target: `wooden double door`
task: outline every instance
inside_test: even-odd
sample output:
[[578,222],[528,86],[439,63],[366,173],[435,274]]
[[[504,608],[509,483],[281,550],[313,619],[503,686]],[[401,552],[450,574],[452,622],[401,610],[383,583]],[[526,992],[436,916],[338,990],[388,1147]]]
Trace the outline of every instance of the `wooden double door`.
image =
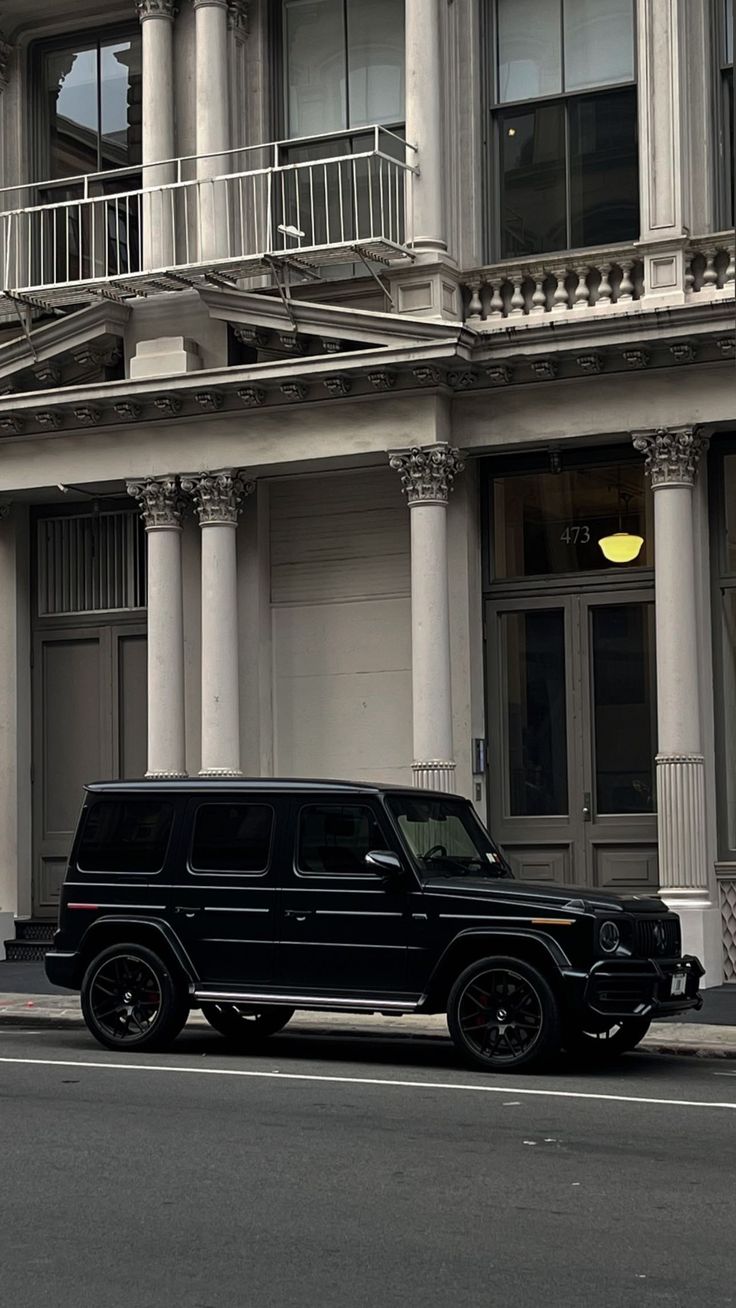
[[96,779],[137,777],[145,774],[147,723],[146,626],[139,621],[48,628],[35,631],[33,649],[33,754],[32,758],[33,830],[32,904],[34,916],[55,916],[60,888],[82,800],[84,784]]
[[490,601],[486,612],[490,823],[494,835],[504,847],[517,876],[526,880],[649,892],[658,886],[655,763],[656,747],[656,662],[653,588],[518,596]]

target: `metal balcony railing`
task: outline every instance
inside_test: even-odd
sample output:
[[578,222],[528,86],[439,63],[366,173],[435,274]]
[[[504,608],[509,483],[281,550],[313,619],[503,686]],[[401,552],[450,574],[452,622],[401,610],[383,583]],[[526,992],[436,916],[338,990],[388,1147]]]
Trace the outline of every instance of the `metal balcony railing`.
[[370,267],[411,259],[413,149],[391,131],[376,126],[361,133],[365,148],[351,148],[344,133],[271,143],[205,157],[193,156],[110,172],[0,189],[0,246],[2,293],[32,305],[63,305],[90,301],[102,296],[122,298],[221,279],[227,282],[285,267],[316,277],[324,267],[363,259]]

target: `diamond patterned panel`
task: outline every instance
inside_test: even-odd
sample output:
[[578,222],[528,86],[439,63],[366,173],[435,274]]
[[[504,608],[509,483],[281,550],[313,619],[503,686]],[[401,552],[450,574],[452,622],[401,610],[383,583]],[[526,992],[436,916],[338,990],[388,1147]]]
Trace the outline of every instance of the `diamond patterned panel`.
[[720,884],[724,950],[724,982],[736,982],[736,880],[721,880]]

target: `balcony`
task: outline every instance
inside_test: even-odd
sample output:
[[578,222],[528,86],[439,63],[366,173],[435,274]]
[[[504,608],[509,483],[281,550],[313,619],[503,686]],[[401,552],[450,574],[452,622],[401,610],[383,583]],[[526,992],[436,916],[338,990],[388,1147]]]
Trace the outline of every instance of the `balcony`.
[[270,273],[280,287],[288,274],[315,279],[332,266],[361,262],[373,271],[411,259],[413,148],[384,128],[366,130],[365,148],[345,150],[345,133],[251,147],[214,156],[182,158],[128,169],[0,190],[0,249],[4,295],[34,308],[66,307],[106,298],[117,300],[205,284],[231,287],[241,279]]
[[[639,243],[602,249],[559,252],[545,257],[511,260],[477,270],[464,276],[464,317],[467,324],[485,332],[558,322],[584,315],[589,322],[624,313],[635,313],[650,307],[662,307],[662,293],[652,294],[646,283],[645,247]],[[673,302],[698,302],[725,300],[735,295],[734,232],[729,232],[683,240],[683,283],[672,297]]]

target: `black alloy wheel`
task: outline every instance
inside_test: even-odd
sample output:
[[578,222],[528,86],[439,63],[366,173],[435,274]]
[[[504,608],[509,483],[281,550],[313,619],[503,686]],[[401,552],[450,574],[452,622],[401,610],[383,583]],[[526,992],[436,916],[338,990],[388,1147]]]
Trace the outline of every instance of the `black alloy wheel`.
[[173,977],[167,965],[155,952],[144,946],[123,943],[106,949],[93,960],[86,971],[81,988],[81,1001],[83,1017],[92,1035],[106,1048],[162,1049],[170,1045],[182,1029],[187,1017],[189,1006],[186,988],[182,981]]
[[478,1068],[488,1071],[513,1071],[539,1067],[560,1049],[560,1020],[557,1000],[547,979],[533,966],[519,959],[503,957],[482,959],[469,966],[457,979],[450,993],[447,1012],[448,1026],[454,1043],[465,1059]]
[[563,1034],[563,1046],[572,1055],[586,1060],[603,1062],[614,1059],[634,1049],[648,1032],[651,1022],[650,1018],[625,1018],[602,1029],[584,1029],[578,1026],[567,1029]]
[[257,1008],[248,1005],[229,1002],[213,1002],[200,1005],[203,1015],[212,1027],[224,1036],[241,1044],[255,1044],[283,1029],[293,1016],[295,1010],[277,1005]]

